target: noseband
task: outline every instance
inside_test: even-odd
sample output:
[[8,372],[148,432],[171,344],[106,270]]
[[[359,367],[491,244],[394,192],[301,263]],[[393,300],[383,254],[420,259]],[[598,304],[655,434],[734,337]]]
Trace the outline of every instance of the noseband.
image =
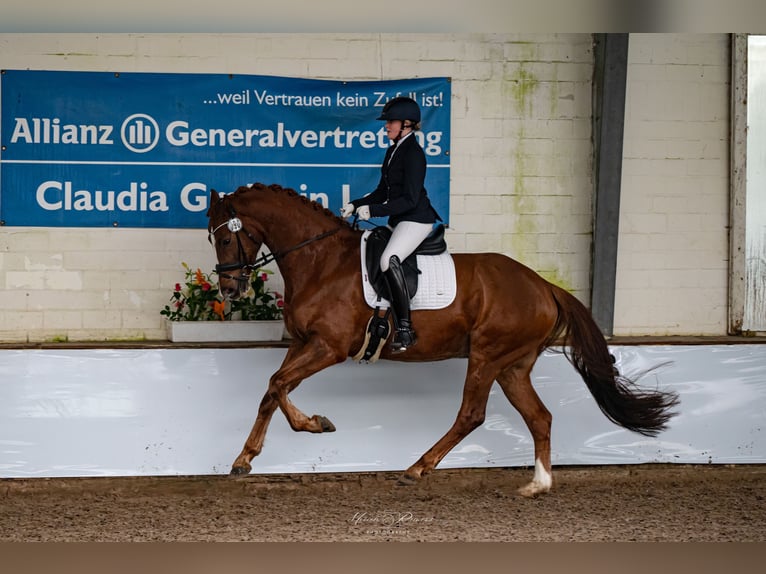
[[[251,234],[245,230],[241,220],[237,217],[234,208],[230,206],[230,218],[209,232],[209,236],[214,240],[215,233],[225,225],[237,240],[238,258],[237,263],[217,264],[215,270],[219,277],[235,280],[244,288],[247,284],[250,272],[255,269],[262,267],[273,261],[278,261],[291,252],[301,248],[313,242],[330,236],[338,232],[340,228],[336,228],[312,237],[280,252],[271,252],[258,257],[251,264],[245,261],[246,256],[239,232],[244,231],[246,237],[255,244],[259,244]],[[237,278],[225,272],[235,269],[247,270],[247,274],[241,274]]]

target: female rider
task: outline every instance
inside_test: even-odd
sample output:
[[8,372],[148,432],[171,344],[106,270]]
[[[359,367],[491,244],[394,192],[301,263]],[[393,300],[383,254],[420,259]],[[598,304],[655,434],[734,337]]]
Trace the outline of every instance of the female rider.
[[378,186],[370,193],[343,206],[341,214],[345,219],[356,213],[360,219],[367,220],[371,217],[388,217],[388,225],[392,230],[392,235],[381,257],[380,266],[390,292],[396,330],[392,346],[393,352],[401,352],[414,345],[417,339],[410,318],[410,299],[401,264],[431,232],[436,221],[441,219],[431,204],[424,186],[426,171],[426,158],[423,150],[414,134],[420,127],[421,113],[417,102],[407,97],[396,97],[386,103],[378,120],[384,120],[387,134],[393,144],[387,149],[381,169],[381,176]]

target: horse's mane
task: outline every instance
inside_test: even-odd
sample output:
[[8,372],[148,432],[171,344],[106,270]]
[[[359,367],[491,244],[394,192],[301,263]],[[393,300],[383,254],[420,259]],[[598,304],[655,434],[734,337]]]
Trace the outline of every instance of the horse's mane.
[[280,194],[314,211],[345,225],[350,226],[349,222],[341,218],[325,207],[323,205],[300,194],[293,189],[274,184],[267,185],[262,183],[254,183],[248,186],[240,186],[231,196],[243,196],[250,193],[261,193],[272,192],[276,194]]

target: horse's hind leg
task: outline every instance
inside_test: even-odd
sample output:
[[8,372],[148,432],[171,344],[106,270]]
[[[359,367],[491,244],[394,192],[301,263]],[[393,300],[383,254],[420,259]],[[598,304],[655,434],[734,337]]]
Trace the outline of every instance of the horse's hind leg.
[[530,374],[534,362],[534,358],[531,363],[519,364],[510,367],[499,375],[497,380],[507,398],[521,415],[526,423],[534,441],[535,461],[535,470],[533,480],[517,491],[524,496],[531,497],[550,491],[552,484],[552,474],[550,458],[550,432],[552,419],[551,415],[538,396],[531,383]]
[[498,369],[492,365],[483,365],[483,361],[472,357],[469,361],[462,401],[456,420],[446,434],[411,466],[405,472],[399,479],[399,484],[404,485],[413,484],[426,474],[435,468],[439,463],[449,452],[453,448],[484,421],[489,393]]

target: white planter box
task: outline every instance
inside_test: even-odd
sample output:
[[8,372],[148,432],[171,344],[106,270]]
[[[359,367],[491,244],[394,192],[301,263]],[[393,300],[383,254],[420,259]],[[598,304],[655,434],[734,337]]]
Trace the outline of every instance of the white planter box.
[[259,341],[282,341],[284,334],[284,323],[282,319],[271,321],[166,321],[167,337],[171,342],[236,342]]

